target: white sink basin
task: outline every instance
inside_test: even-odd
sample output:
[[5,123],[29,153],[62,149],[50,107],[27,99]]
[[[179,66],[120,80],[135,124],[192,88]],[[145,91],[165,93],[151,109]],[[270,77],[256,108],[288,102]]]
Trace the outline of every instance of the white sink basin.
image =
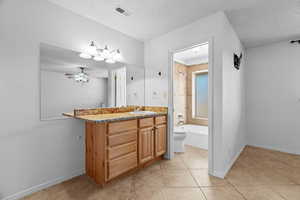
[[148,111],[132,111],[134,112],[130,112],[130,114],[156,114],[156,112]]

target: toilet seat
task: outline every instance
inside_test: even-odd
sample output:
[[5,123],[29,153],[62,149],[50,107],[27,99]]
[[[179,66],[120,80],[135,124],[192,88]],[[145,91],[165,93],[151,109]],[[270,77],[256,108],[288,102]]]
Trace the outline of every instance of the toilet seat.
[[173,136],[175,140],[176,139],[184,139],[186,136],[186,132],[174,132]]

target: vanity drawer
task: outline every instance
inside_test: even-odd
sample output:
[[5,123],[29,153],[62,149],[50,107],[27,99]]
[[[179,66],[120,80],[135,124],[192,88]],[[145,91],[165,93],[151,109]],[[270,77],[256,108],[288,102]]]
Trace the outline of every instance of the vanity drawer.
[[155,117],[155,124],[164,124],[168,121],[167,120],[166,116],[158,116],[160,117]]
[[133,152],[137,152],[137,142],[136,141],[129,143],[120,145],[115,147],[109,148],[108,149],[108,160],[116,159],[117,158],[122,156]]
[[150,118],[144,118],[139,120],[139,124],[140,128],[153,126],[154,124],[154,118],[152,117]]
[[127,121],[113,122],[108,124],[108,134],[113,134],[137,129],[137,120],[129,120]]
[[108,136],[108,140],[106,141],[108,141],[107,145],[111,147],[127,143],[134,141],[137,141],[137,130],[132,130],[134,131],[130,131],[114,135],[112,135]]
[[107,165],[107,180],[109,180],[128,171],[137,167],[137,152],[134,152],[129,154],[113,160],[109,161]]

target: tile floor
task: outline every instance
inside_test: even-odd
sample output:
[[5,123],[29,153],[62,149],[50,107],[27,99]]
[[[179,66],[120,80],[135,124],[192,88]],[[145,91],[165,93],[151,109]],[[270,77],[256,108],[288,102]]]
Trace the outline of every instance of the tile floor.
[[81,176],[57,185],[51,187],[24,198],[24,200],[129,200],[246,200],[300,200],[300,156],[251,147],[246,147],[225,179],[220,179],[209,176],[207,172],[207,151],[187,146],[185,154],[177,154],[173,160],[169,161],[162,161],[128,177],[123,178],[113,182],[102,189],[96,185],[85,176]]

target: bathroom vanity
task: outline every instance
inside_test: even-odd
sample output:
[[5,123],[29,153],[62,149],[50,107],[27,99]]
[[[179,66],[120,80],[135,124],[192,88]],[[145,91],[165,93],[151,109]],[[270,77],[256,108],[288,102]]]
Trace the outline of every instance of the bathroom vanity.
[[[40,116],[41,120],[53,120],[70,117],[85,121],[86,169],[86,174],[90,177],[97,183],[103,185],[116,178],[146,166],[162,158],[166,151],[167,123],[167,107],[151,107],[145,106],[145,75],[144,66],[117,61],[108,63],[106,61],[95,60],[91,54],[89,60],[81,56],[86,52],[78,52],[48,44],[40,43],[40,87],[41,111]],[[74,108],[96,108],[94,109],[78,109],[74,110]],[[123,106],[133,104],[137,106]],[[62,114],[64,112],[70,112]]]
[[73,117],[79,119],[85,120],[86,159],[86,174],[94,180],[98,184],[103,185],[118,177],[146,166],[158,160],[162,159],[166,151],[167,143],[167,108],[159,107],[142,107],[142,112],[132,112],[137,108],[132,107],[114,108],[105,108],[81,110],[74,110],[74,113],[64,113],[65,116]]

